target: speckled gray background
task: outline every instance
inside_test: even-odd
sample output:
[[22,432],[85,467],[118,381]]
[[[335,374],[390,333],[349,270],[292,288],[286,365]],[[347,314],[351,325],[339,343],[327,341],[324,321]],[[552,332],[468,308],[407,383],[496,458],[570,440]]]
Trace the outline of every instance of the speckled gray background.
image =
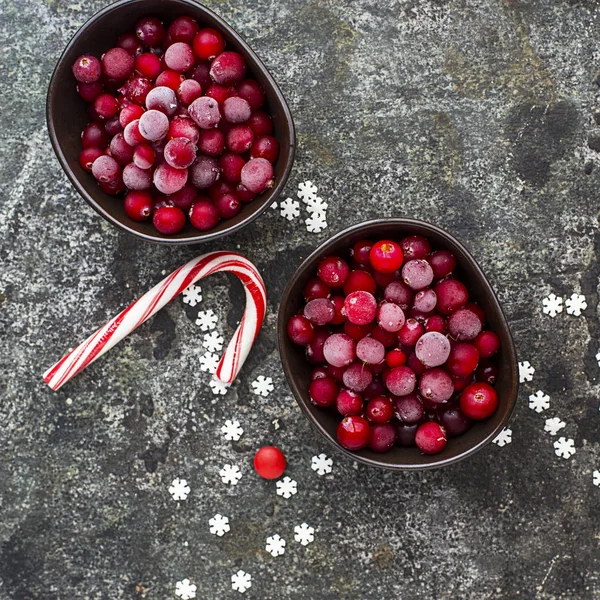
[[[145,244],[113,229],[93,212],[73,190],[51,150],[44,119],[45,92],[54,64],[73,31],[106,2],[102,0],[0,0],[0,337],[0,599],[63,599],[174,598],[175,583],[187,576],[198,585],[198,599],[236,598],[229,576],[240,568],[252,574],[251,599],[557,599],[592,600],[600,598],[600,489],[592,484],[592,470],[600,468],[598,333],[599,234],[597,228],[600,158],[588,145],[600,147],[594,116],[600,105],[595,76],[600,63],[600,18],[593,0],[268,0],[207,2],[253,44],[282,87],[294,114],[299,140],[296,164],[285,193],[293,195],[299,182],[311,179],[329,205],[329,229],[318,235],[307,233],[300,218],[290,224],[272,210],[243,232],[207,247],[173,249]],[[511,445],[490,447],[463,463],[435,472],[396,475],[357,466],[316,438],[293,401],[281,372],[275,342],[276,311],[283,284],[301,258],[318,243],[350,223],[381,215],[412,215],[441,225],[465,241],[489,275],[510,319],[520,356],[537,368],[533,383],[522,385]],[[198,365],[199,332],[193,321],[197,310],[176,301],[56,394],[43,385],[40,373],[64,352],[173,269],[203,250],[240,248],[263,271],[270,294],[269,313],[259,341],[234,388],[223,398],[213,396]],[[288,501],[275,495],[274,484],[257,479],[250,467],[255,448],[271,442],[283,448],[300,492]],[[241,290],[221,275],[205,282],[203,308],[212,308],[222,317],[227,336],[240,311]],[[589,305],[583,317],[542,315],[541,299],[551,291],[563,296],[583,292]],[[557,415],[568,424],[561,433],[575,440],[577,452],[569,461],[556,456],[543,420]],[[218,430],[228,417],[239,418],[246,432],[238,443],[224,442]],[[321,478],[310,469],[310,457],[322,450],[334,457],[334,473]],[[222,485],[217,472],[227,462],[240,465],[245,474],[237,487]],[[230,516],[231,531],[221,539],[208,534],[208,519],[217,512]],[[277,390],[264,400],[250,393],[250,383],[260,374],[272,377]],[[263,550],[265,537],[275,532],[289,541],[285,555],[274,559]],[[551,395],[551,408],[540,415],[527,408],[527,396],[538,388]],[[178,475],[191,482],[189,500],[178,504],[168,494],[169,483]],[[304,548],[293,541],[293,526],[304,521],[316,528],[315,542]]]

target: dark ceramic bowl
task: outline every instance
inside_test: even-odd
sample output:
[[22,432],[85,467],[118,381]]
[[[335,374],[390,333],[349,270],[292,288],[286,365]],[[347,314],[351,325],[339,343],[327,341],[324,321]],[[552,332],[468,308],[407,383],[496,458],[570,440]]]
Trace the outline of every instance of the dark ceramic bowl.
[[[281,359],[289,385],[302,411],[318,432],[334,446],[357,461],[372,466],[394,470],[421,470],[449,465],[470,456],[491,442],[508,422],[514,409],[518,390],[518,368],[517,357],[509,326],[494,292],[478,264],[462,244],[449,234],[438,227],[420,221],[404,218],[387,218],[354,225],[331,238],[304,260],[288,283],[282,295],[278,318],[278,340]],[[499,407],[490,418],[474,424],[468,432],[459,437],[451,438],[443,452],[434,456],[423,455],[416,447],[408,448],[395,447],[390,452],[382,454],[366,449],[353,453],[341,447],[336,438],[336,429],[341,417],[332,409],[318,408],[311,403],[308,391],[313,367],[306,361],[303,348],[291,343],[285,330],[289,318],[300,311],[304,303],[303,290],[308,280],[315,275],[320,260],[329,255],[347,256],[352,244],[361,239],[397,239],[411,234],[420,234],[427,237],[435,249],[447,249],[454,253],[458,262],[457,272],[469,291],[470,297],[481,305],[487,315],[487,327],[500,335],[501,349],[497,358],[499,373],[495,387],[499,398]]]
[[[73,37],[62,54],[51,78],[47,100],[47,120],[52,145],[63,168],[74,186],[93,209],[114,225],[136,236],[152,242],[168,244],[192,244],[212,240],[237,231],[261,215],[272,203],[284,187],[292,167],[295,148],[295,134],[292,116],[281,91],[265,66],[245,41],[229,25],[213,12],[192,0],[121,0],[103,9],[86,22]],[[70,66],[80,54],[89,53],[99,56],[114,45],[120,34],[132,30],[139,19],[147,15],[156,15],[168,24],[179,16],[188,15],[196,18],[201,25],[211,27],[221,32],[230,48],[240,52],[246,58],[249,73],[260,83],[266,94],[265,109],[273,118],[274,134],[280,145],[280,155],[274,167],[275,185],[243,208],[236,217],[221,221],[212,231],[200,232],[188,223],[180,233],[173,236],[165,236],[156,231],[151,222],[134,222],[124,212],[122,198],[108,195],[101,190],[91,174],[82,169],[78,162],[81,132],[88,122],[86,102],[78,95]]]

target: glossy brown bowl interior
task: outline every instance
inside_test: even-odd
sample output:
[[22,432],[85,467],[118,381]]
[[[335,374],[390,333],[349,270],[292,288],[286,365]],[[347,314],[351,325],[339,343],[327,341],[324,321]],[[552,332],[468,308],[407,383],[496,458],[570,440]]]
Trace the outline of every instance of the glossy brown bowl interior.
[[[122,0],[103,9],[86,22],[72,38],[59,60],[51,79],[47,100],[47,120],[51,141],[59,161],[74,186],[93,209],[114,225],[132,234],[149,241],[168,244],[190,244],[212,240],[237,231],[255,219],[269,207],[284,187],[292,167],[295,148],[295,135],[292,117],[286,102],[275,81],[258,57],[241,37],[215,13],[195,2],[188,0]],[[155,230],[151,222],[136,222],[128,218],[124,211],[121,196],[110,196],[101,190],[91,174],[80,167],[78,159],[81,148],[80,141],[81,132],[89,120],[87,114],[87,103],[78,95],[71,67],[76,58],[83,53],[91,53],[99,57],[115,44],[119,35],[132,30],[139,19],[147,15],[156,15],[168,24],[179,16],[188,15],[196,18],[200,25],[214,28],[221,32],[229,48],[239,51],[247,61],[249,74],[257,80],[264,89],[266,97],[265,109],[273,118],[274,134],[280,145],[280,155],[274,167],[275,186],[245,206],[236,217],[221,221],[212,231],[202,233],[187,223],[185,229],[173,236],[164,236]]]
[[[303,412],[315,428],[333,445],[359,462],[372,466],[395,470],[419,470],[444,466],[461,460],[481,449],[495,438],[508,421],[515,406],[518,390],[518,366],[516,353],[509,326],[494,292],[479,266],[467,250],[451,235],[435,226],[415,220],[403,218],[390,218],[362,223],[346,229],[324,243],[303,262],[288,283],[282,295],[278,318],[278,340],[281,359],[288,382],[295,397]],[[429,239],[434,249],[447,249],[454,253],[458,262],[457,273],[468,288],[470,298],[476,300],[485,311],[487,318],[487,327],[500,335],[501,347],[497,360],[499,371],[496,387],[499,399],[499,407],[489,419],[474,424],[468,432],[462,436],[450,439],[444,451],[434,456],[423,455],[417,448],[393,448],[390,452],[381,454],[365,449],[358,452],[350,452],[341,447],[336,440],[336,429],[341,417],[333,410],[316,407],[311,403],[308,392],[313,367],[306,361],[303,348],[292,344],[286,335],[286,325],[290,317],[300,311],[304,303],[303,290],[308,280],[315,275],[318,264],[323,257],[330,255],[348,256],[350,247],[360,239],[398,239],[409,234],[422,234]]]

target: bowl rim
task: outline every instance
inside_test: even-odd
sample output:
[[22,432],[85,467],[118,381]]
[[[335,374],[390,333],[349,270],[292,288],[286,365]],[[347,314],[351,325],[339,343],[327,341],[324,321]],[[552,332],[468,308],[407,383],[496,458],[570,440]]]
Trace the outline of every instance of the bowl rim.
[[75,32],[58,58],[50,79],[46,96],[46,120],[51,144],[63,170],[74,187],[93,210],[114,226],[140,239],[160,245],[192,245],[211,241],[237,232],[261,216],[281,194],[291,173],[294,161],[296,144],[296,131],[292,115],[286,100],[279,86],[264,63],[240,34],[219,15],[202,4],[193,0],[161,0],[165,4],[174,3],[187,5],[211,17],[255,62],[272,87],[276,100],[281,106],[285,124],[289,138],[289,148],[286,155],[280,155],[279,160],[285,159],[285,167],[275,186],[271,188],[269,201],[262,200],[264,204],[238,223],[218,232],[200,232],[196,235],[183,238],[171,238],[163,234],[159,237],[140,232],[114,217],[101,206],[92,195],[87,192],[69,165],[61,146],[52,115],[53,106],[57,100],[57,74],[71,48],[75,45],[93,23],[105,15],[136,3],[142,4],[146,0],[118,0],[90,16]]
[[[454,464],[474,454],[490,444],[511,419],[514,413],[518,396],[519,383],[517,354],[510,326],[494,290],[478,263],[467,248],[451,234],[438,226],[416,219],[404,217],[390,217],[364,221],[350,226],[324,241],[307,257],[302,261],[288,281],[282,293],[278,314],[277,331],[277,340],[280,360],[289,386],[300,409],[310,423],[327,441],[331,445],[355,461],[370,466],[392,471],[418,471],[434,469]],[[286,350],[287,336],[283,315],[285,307],[290,299],[292,289],[315,259],[325,255],[329,248],[344,238],[357,232],[363,232],[367,235],[366,229],[376,225],[397,226],[418,226],[428,230],[455,245],[470,261],[472,267],[479,279],[483,281],[488,289],[490,298],[508,338],[507,359],[510,363],[512,379],[511,391],[505,413],[499,423],[484,439],[456,456],[436,460],[434,454],[429,464],[413,464],[401,463],[391,464],[363,456],[342,447],[329,433],[321,423],[308,409],[292,373],[290,358]]]

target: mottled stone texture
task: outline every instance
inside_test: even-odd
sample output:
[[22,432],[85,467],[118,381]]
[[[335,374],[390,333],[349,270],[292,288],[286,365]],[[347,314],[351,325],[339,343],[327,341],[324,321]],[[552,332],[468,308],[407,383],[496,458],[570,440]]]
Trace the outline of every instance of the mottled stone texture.
[[[198,598],[233,598],[229,576],[240,567],[254,576],[247,598],[308,599],[600,599],[599,519],[600,489],[592,485],[592,470],[600,468],[597,304],[600,237],[597,230],[600,159],[586,142],[597,134],[600,21],[596,1],[555,0],[212,0],[207,3],[244,35],[274,73],[291,105],[299,140],[296,162],[286,193],[292,196],[299,181],[313,180],[329,205],[329,229],[318,235],[306,233],[300,220],[290,223],[271,211],[239,234],[197,249],[150,246],[115,230],[95,214],[73,190],[51,150],[44,119],[45,94],[52,68],[71,34],[105,1],[0,0],[0,199],[0,507],[0,599],[172,598],[176,581],[188,577],[199,586]],[[381,215],[416,216],[445,227],[466,243],[490,276],[510,320],[520,355],[537,369],[533,383],[522,385],[510,446],[492,446],[465,462],[432,473],[392,474],[359,466],[325,446],[301,415],[283,379],[275,342],[276,310],[285,279],[314,246],[348,224]],[[42,384],[40,373],[66,350],[180,264],[204,250],[240,248],[263,271],[270,294],[269,312],[261,337],[233,390],[224,398],[211,395],[207,375],[198,370],[199,332],[193,322],[197,310],[176,302],[56,394]],[[250,468],[254,450],[268,441],[283,448],[300,492],[288,501],[274,495],[274,484],[256,479]],[[203,308],[213,308],[226,323],[223,332],[229,336],[241,309],[241,289],[222,275],[205,283]],[[583,317],[541,315],[541,298],[552,290],[559,295],[583,292],[589,305]],[[569,461],[557,457],[542,424],[549,416],[562,417],[578,451]],[[324,450],[335,458],[334,474],[319,478],[310,468],[310,456]],[[228,417],[239,418],[246,432],[238,443],[224,442],[217,431]],[[221,484],[217,471],[227,462],[241,465],[245,474],[237,488]],[[175,476],[187,478],[193,490],[180,506],[169,497],[167,486]],[[266,400],[251,394],[250,382],[259,374],[272,377],[277,390]],[[551,396],[551,408],[540,416],[527,407],[527,395],[539,388]],[[218,512],[230,517],[232,531],[220,539],[208,533],[208,519]],[[315,542],[304,548],[293,541],[293,526],[304,521],[316,528]],[[264,551],[265,538],[275,532],[289,541],[285,555],[274,559]]]

